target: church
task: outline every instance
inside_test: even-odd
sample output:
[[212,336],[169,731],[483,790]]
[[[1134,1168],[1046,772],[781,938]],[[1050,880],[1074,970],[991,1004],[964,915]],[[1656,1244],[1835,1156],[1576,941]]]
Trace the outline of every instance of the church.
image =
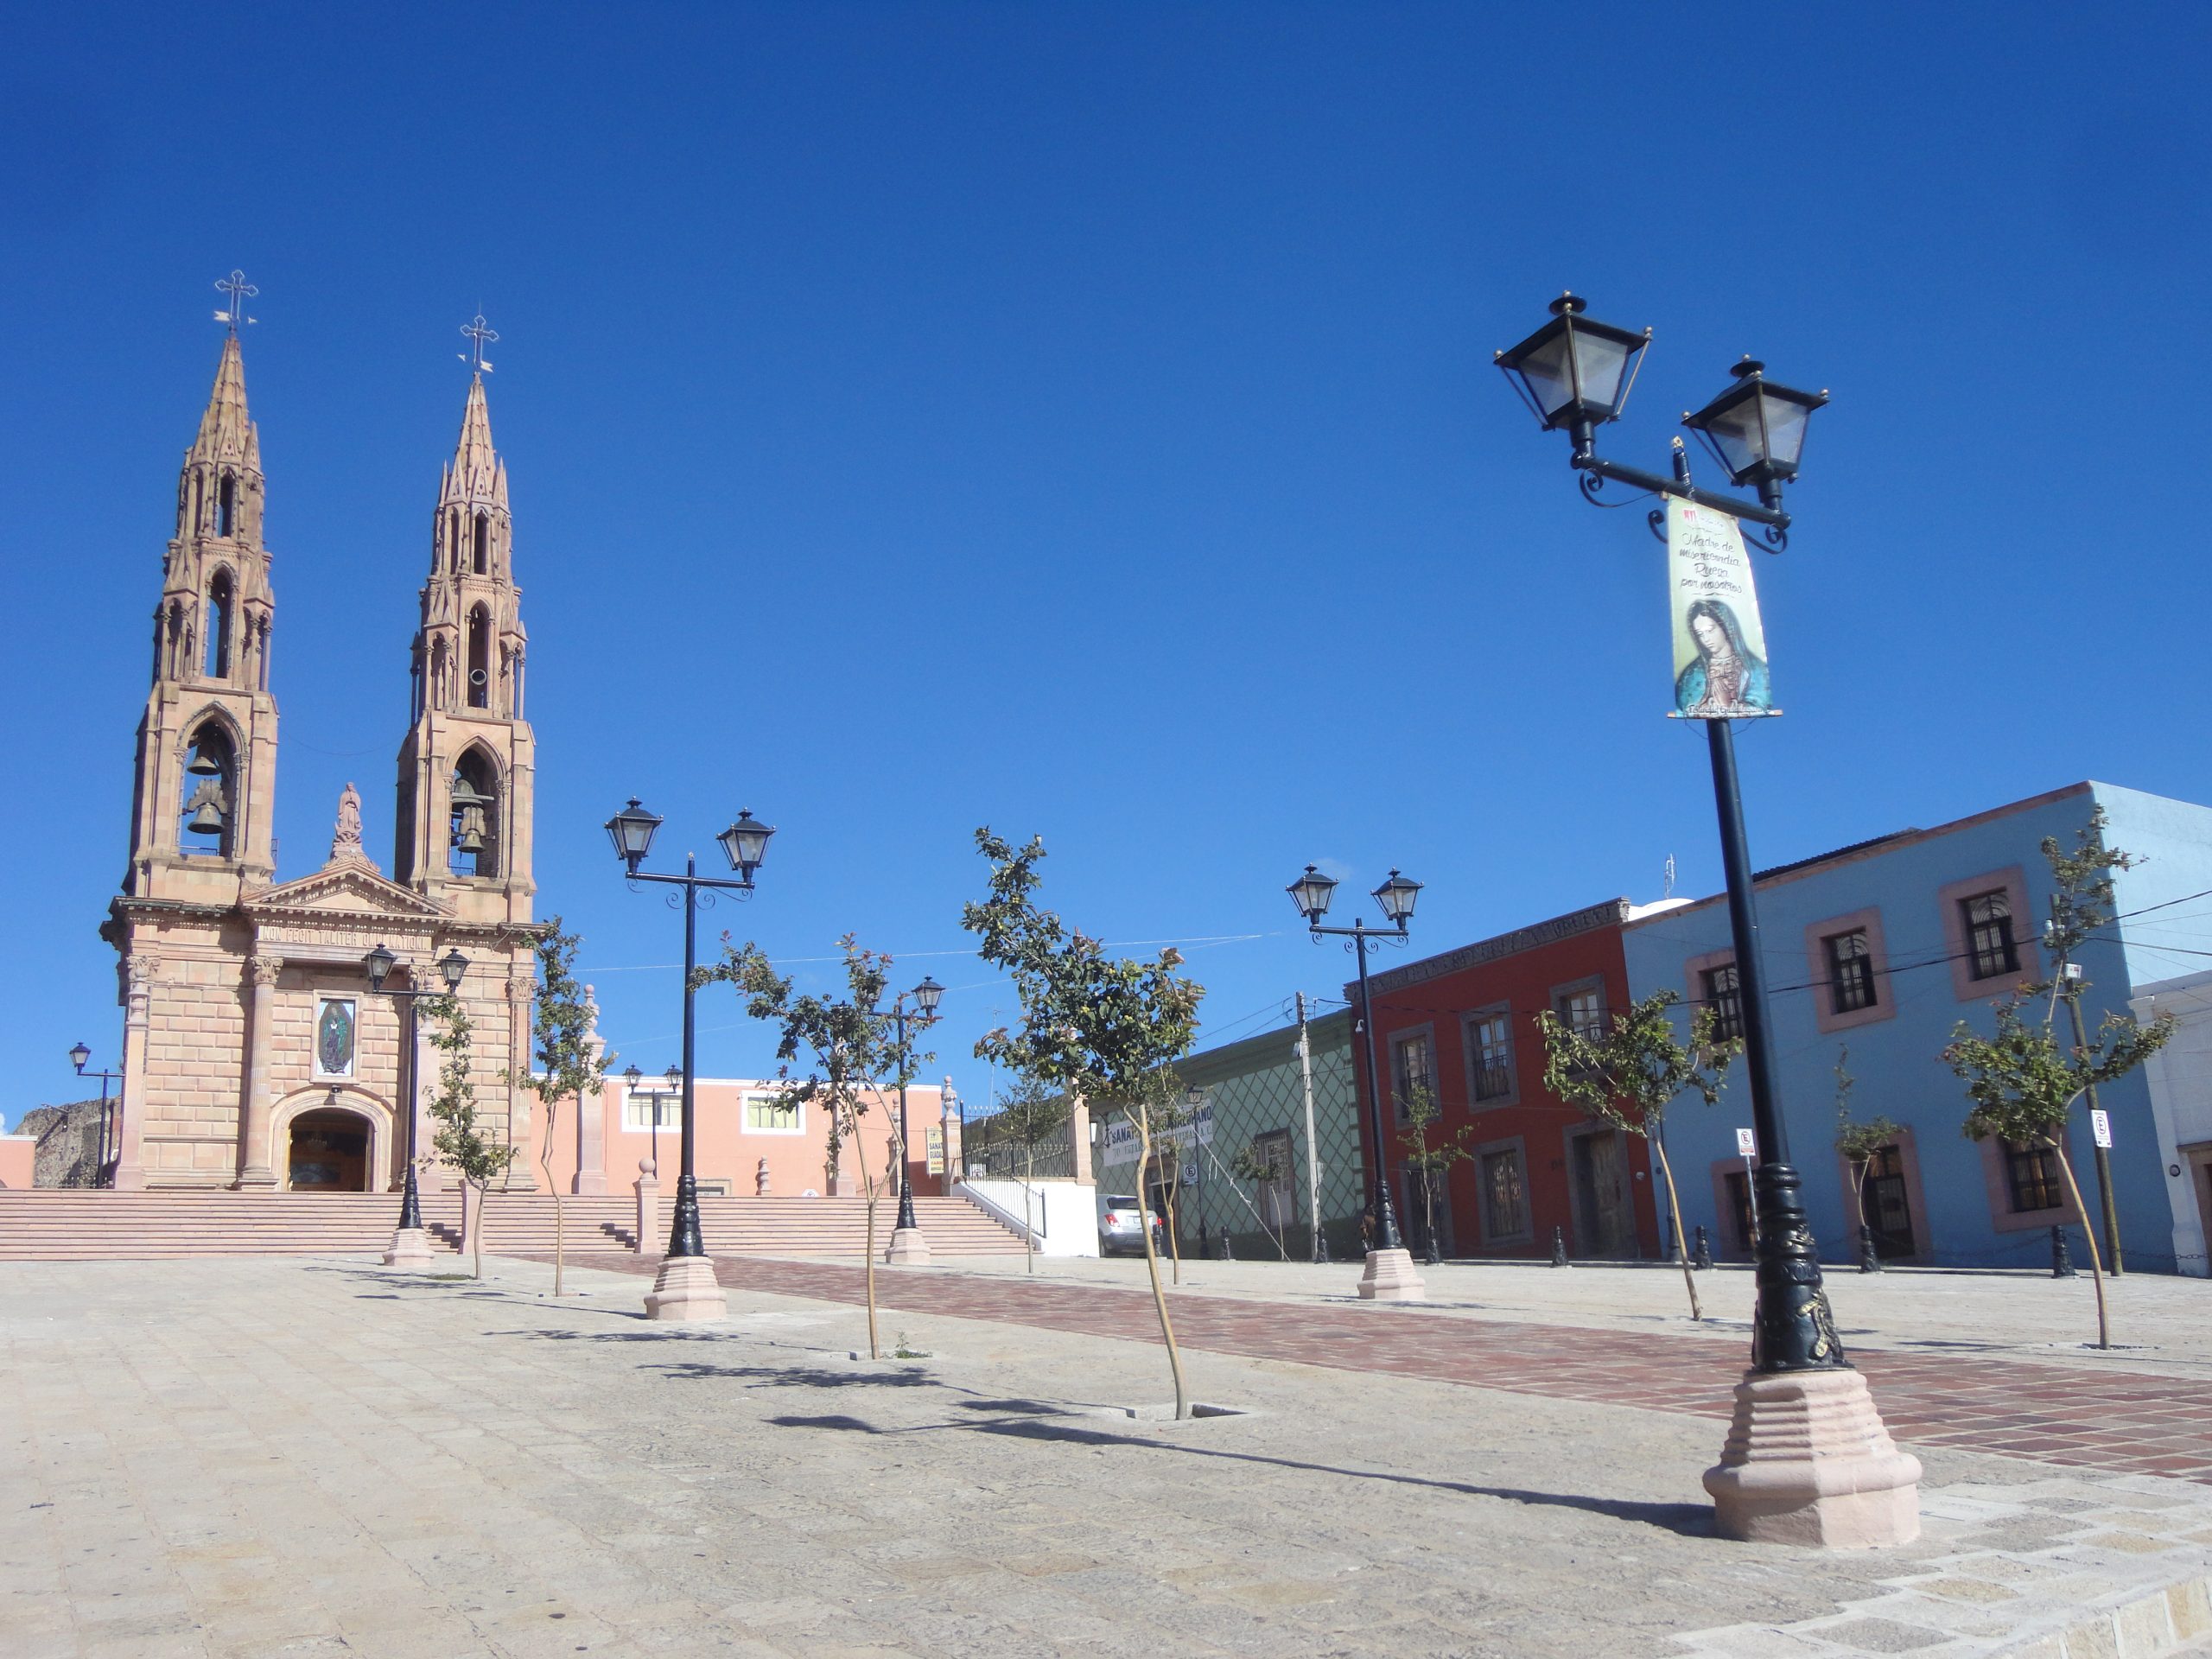
[[[455,449],[437,494],[412,656],[410,718],[398,748],[390,874],[364,848],[359,795],[346,785],[325,863],[313,874],[278,881],[272,825],[278,754],[278,709],[270,688],[276,606],[264,526],[265,485],[234,315],[196,436],[185,455],[152,629],[151,687],[137,733],[129,864],[100,935],[116,948],[124,1027],[121,1108],[109,1175],[115,1188],[384,1191],[400,1183],[410,1147],[429,1153],[435,1057],[424,1039],[404,1054],[404,990],[443,988],[436,964],[456,952],[467,961],[457,995],[474,1027],[473,1067],[480,1123],[491,1134],[527,1146],[531,1096],[512,1077],[528,1065],[531,1004],[533,740],[524,713],[526,640],[515,577],[507,474],[493,445],[480,344]],[[381,944],[399,959],[381,988],[372,987],[365,960]],[[528,1187],[528,1163],[518,1160],[510,1184]]]

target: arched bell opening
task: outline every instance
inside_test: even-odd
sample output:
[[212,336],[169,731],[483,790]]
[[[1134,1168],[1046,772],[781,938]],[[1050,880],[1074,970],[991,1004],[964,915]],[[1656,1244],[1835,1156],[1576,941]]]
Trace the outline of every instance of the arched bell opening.
[[236,608],[234,583],[228,569],[218,569],[210,582],[207,597],[203,671],[207,678],[228,679],[232,671],[234,615]]
[[500,864],[499,830],[502,819],[499,768],[482,749],[473,747],[464,753],[455,767],[450,789],[449,869],[453,874],[483,878],[499,875]]
[[485,709],[490,708],[490,678],[491,623],[487,610],[480,605],[470,611],[467,625],[467,706]]
[[209,717],[198,727],[187,744],[182,798],[177,825],[178,849],[186,855],[227,858],[233,856],[236,810],[236,751],[228,733],[219,721]]

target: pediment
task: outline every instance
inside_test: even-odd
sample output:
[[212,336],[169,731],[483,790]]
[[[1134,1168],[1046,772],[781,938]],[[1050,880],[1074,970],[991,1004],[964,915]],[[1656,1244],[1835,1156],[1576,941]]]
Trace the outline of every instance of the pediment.
[[247,899],[244,906],[250,914],[322,912],[336,917],[367,914],[435,920],[451,919],[453,911],[387,878],[365,861],[335,863],[310,875],[265,889]]

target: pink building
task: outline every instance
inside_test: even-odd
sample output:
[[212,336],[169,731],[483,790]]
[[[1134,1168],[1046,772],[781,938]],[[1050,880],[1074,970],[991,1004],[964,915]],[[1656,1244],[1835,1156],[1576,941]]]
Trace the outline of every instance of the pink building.
[[[842,1146],[834,1186],[829,1167],[829,1113],[818,1102],[779,1108],[773,1081],[704,1078],[696,1080],[696,1173],[702,1192],[737,1195],[814,1196],[861,1192],[855,1147]],[[657,1146],[661,1190],[672,1195],[680,1157],[680,1095],[664,1077],[642,1077],[635,1093],[620,1076],[609,1077],[599,1099],[580,1117],[573,1103],[562,1103],[555,1117],[551,1169],[555,1190],[582,1194],[627,1192]],[[917,1196],[947,1195],[959,1155],[959,1124],[940,1085],[916,1084],[908,1088],[909,1176]],[[861,1119],[859,1154],[871,1170],[888,1173],[898,1102],[895,1092],[869,1105]],[[543,1179],[542,1140],[526,1154],[532,1179]]]

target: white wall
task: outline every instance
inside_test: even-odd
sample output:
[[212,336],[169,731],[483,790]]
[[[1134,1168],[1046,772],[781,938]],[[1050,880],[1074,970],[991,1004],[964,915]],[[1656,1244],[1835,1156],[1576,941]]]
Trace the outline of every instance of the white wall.
[[[1099,1254],[1096,1186],[1060,1179],[1027,1184],[1027,1225],[1038,1254],[1061,1256],[1096,1256]],[[1025,1183],[1018,1179],[974,1179],[959,1180],[953,1190],[1020,1234],[1025,1226]]]
[[2139,986],[2130,1003],[2131,1012],[2142,1022],[2170,1012],[2177,1020],[2173,1037],[2145,1066],[2171,1211],[2174,1247],[2179,1272],[2212,1277],[2212,1265],[2195,1184],[2205,1179],[2177,1148],[2212,1141],[2212,973],[2201,973]]

